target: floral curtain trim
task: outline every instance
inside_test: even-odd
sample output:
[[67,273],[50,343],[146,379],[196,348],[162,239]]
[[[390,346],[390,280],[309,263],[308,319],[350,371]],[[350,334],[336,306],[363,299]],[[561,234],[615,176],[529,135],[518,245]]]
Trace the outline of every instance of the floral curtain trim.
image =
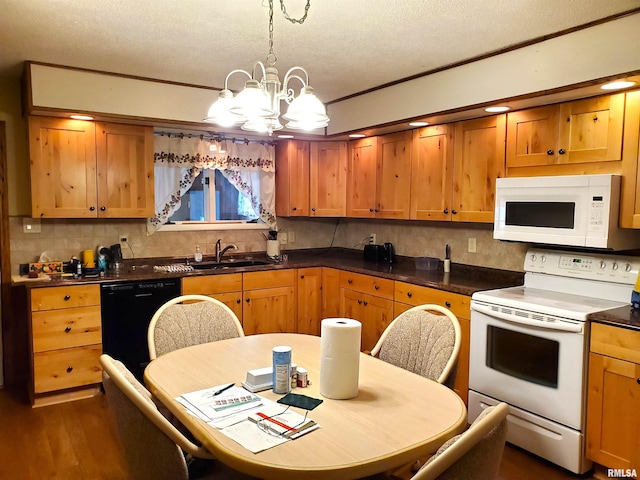
[[271,228],[276,229],[275,200],[275,172],[274,147],[260,143],[245,143],[239,144],[234,141],[214,141],[197,138],[164,135],[155,137],[154,152],[155,180],[156,215],[147,221],[147,234],[152,234],[162,225],[180,208],[182,196],[191,188],[195,179],[203,169],[217,169],[249,200],[257,215]]

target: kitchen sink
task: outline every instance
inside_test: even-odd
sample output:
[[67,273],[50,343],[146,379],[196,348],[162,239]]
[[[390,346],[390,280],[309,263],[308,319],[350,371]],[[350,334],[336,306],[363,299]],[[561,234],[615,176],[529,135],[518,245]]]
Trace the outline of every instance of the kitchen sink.
[[196,270],[200,270],[221,269],[255,266],[267,265],[271,263],[266,261],[252,260],[227,260],[219,263],[215,262],[196,262],[189,264]]

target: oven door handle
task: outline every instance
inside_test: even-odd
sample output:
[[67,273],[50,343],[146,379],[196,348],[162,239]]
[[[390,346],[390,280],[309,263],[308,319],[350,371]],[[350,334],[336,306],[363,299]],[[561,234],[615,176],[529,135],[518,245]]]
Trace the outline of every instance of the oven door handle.
[[474,303],[472,310],[477,311],[486,315],[513,323],[536,327],[547,330],[555,330],[574,333],[583,333],[583,324],[575,324],[568,322],[558,322],[556,323],[532,320],[514,315],[493,310],[492,308],[482,304]]

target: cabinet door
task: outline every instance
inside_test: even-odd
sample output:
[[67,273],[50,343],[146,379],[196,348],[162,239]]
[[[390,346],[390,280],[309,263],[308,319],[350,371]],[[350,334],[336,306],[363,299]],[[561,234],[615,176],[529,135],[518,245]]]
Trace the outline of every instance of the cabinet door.
[[340,289],[339,270],[330,268],[323,267],[323,271],[322,288],[323,292],[322,297],[323,306],[322,313],[322,318],[340,317]]
[[155,215],[154,192],[154,172],[153,131],[152,127],[99,123],[96,126],[97,141],[98,203],[98,216],[112,218],[147,218]]
[[377,164],[377,188],[376,192],[377,202],[376,218],[409,219],[410,201],[410,195],[412,152],[412,131],[407,131],[380,137],[378,141]]
[[309,142],[303,141],[288,140],[276,144],[276,214],[282,216],[309,216]]
[[297,333],[316,335],[320,335],[320,324],[322,317],[322,281],[323,279],[321,266],[312,268],[302,268],[297,270],[297,290],[296,294],[297,300]]
[[410,218],[420,220],[450,220],[453,176],[453,135],[454,129],[452,125],[438,125],[415,130],[413,134],[413,142],[411,172],[411,201]]
[[29,143],[32,213],[32,217],[59,218],[88,218],[97,216],[96,152],[95,143],[95,124],[92,122],[31,116],[29,120]]
[[347,217],[367,217],[371,218],[375,217],[376,211],[376,167],[377,145],[377,137],[371,137],[349,142],[349,148],[347,182]]
[[627,93],[625,111],[623,152],[622,159],[622,180],[620,199],[620,226],[624,228],[640,228],[640,178],[638,166],[640,162],[640,90]]
[[211,294],[210,296],[220,301],[230,308],[234,312],[241,324],[243,324],[243,307],[242,303],[243,293],[240,291],[234,291],[236,292],[219,293]]
[[346,213],[347,158],[347,142],[311,142],[310,147],[310,157],[309,204],[311,216],[328,217],[344,217]]
[[244,291],[243,322],[243,328],[246,335],[266,333],[290,333],[296,331],[295,305],[294,286],[267,288],[255,290]]
[[588,458],[609,468],[640,470],[640,415],[638,408],[640,404],[640,365],[630,362],[602,355],[591,353],[589,360],[586,441],[586,454]]
[[506,118],[505,114],[479,119],[456,123],[454,157],[454,176],[452,206],[452,221],[493,223],[494,219],[495,189],[496,179],[504,176],[505,166],[505,152]]
[[542,107],[523,110],[507,114],[507,144],[506,167],[516,167],[546,165],[555,163],[557,154],[556,150],[558,141],[558,105],[551,105]]
[[369,351],[373,349],[383,332],[393,319],[393,301],[371,295],[363,295],[364,313],[364,319],[362,327],[362,334],[361,349],[364,351]]
[[[364,304],[364,298],[366,295],[350,289],[340,288],[339,296],[340,304],[339,316],[356,320],[362,323],[364,328],[365,317]],[[365,350],[364,349],[361,342],[361,350]]]
[[560,113],[558,152],[558,163],[583,163],[617,161],[621,159],[624,108],[624,93],[592,98],[560,104]]

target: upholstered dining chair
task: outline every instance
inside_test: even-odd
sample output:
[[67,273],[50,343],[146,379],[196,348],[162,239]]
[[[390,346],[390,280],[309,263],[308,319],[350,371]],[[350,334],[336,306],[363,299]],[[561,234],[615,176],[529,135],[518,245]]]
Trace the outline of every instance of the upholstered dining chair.
[[125,455],[126,462],[131,478],[142,480],[176,480],[194,478],[190,473],[188,464],[193,458],[211,460],[206,475],[197,478],[210,479],[248,480],[253,478],[230,469],[219,462],[213,462],[214,457],[208,450],[193,443],[180,432],[161,414],[153,400],[151,394],[134,376],[121,361],[116,360],[104,353],[100,358],[100,363],[103,369],[103,383],[111,415]]
[[460,349],[461,341],[461,329],[457,317],[448,309],[439,305],[431,304],[424,304],[410,309],[400,314],[389,324],[372,350],[370,355],[378,357],[382,360],[441,383],[445,382],[456,364]]
[[159,308],[152,318],[148,328],[148,341],[149,355],[151,360],[174,350],[194,345],[232,338],[245,336],[242,325],[233,311],[223,303],[211,297],[202,295],[183,295],[168,301]]

